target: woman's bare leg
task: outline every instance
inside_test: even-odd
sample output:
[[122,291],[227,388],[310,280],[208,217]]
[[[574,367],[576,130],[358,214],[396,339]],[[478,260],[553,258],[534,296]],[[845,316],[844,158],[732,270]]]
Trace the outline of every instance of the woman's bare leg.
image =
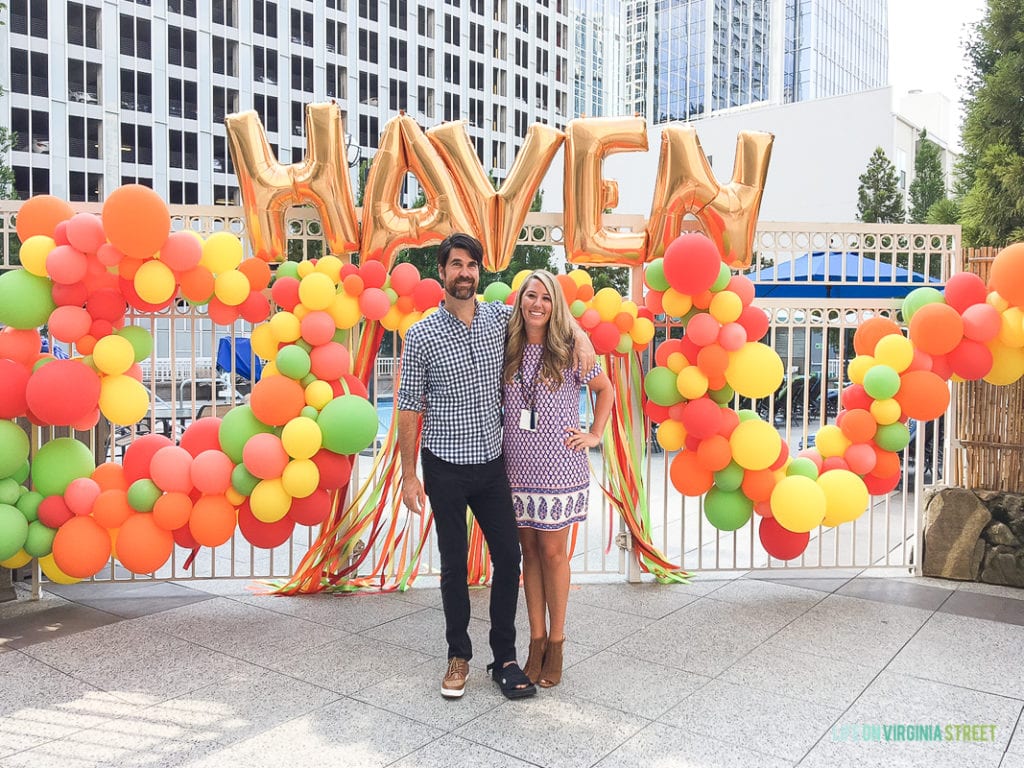
[[522,567],[524,590],[529,620],[531,640],[547,636],[545,601],[545,587],[538,538],[538,530],[520,527],[519,531],[522,553]]
[[564,626],[570,582],[570,569],[567,552],[569,527],[560,530],[537,532],[537,536],[543,573],[544,593],[549,620],[549,641],[558,642],[564,639]]

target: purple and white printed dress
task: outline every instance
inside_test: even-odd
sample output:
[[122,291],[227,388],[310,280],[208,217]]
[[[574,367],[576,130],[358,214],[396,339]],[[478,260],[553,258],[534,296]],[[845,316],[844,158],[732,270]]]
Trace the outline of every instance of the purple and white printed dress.
[[[562,385],[553,392],[542,381],[533,387],[541,361],[542,345],[527,344],[524,349],[520,371],[513,381],[504,385],[503,451],[518,526],[542,530],[558,530],[586,519],[590,473],[586,451],[575,451],[565,447],[566,427],[580,427],[579,416],[580,388],[602,371],[598,364],[582,378],[577,370],[564,370]],[[532,395],[536,425],[534,432],[521,426],[521,412],[528,407]]]

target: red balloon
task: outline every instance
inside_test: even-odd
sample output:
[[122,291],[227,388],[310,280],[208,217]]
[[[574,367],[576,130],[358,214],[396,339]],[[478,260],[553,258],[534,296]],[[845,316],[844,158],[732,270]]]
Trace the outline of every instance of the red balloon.
[[202,242],[192,233],[184,230],[170,234],[162,245],[160,253],[160,259],[168,268],[177,273],[187,272],[199,264],[202,256]]
[[149,434],[132,441],[126,450],[123,461],[125,480],[129,485],[140,479],[149,478],[150,465],[154,454],[163,447],[175,445],[168,437],[156,434]]
[[233,324],[240,316],[240,312],[239,307],[225,304],[215,296],[209,298],[207,310],[208,317],[218,325],[223,325],[227,326]]
[[666,280],[678,292],[692,296],[708,290],[718,278],[722,261],[717,248],[712,240],[700,233],[686,233],[673,240],[666,249],[663,262],[663,267]]
[[303,339],[314,347],[326,344],[332,341],[336,328],[335,321],[327,311],[310,311],[300,322],[301,334]]
[[[77,283],[69,285],[54,283],[51,292],[53,298],[55,303],[58,307],[65,306],[82,307],[86,302],[89,295],[89,291],[83,283]],[[50,326],[52,331],[52,320],[51,318]]]
[[875,496],[886,495],[895,489],[901,478],[901,473],[898,472],[886,477],[880,477],[873,472],[866,475],[862,478],[870,495]]
[[201,546],[195,539],[188,525],[174,530],[172,534],[175,544],[186,549],[196,549]]
[[92,318],[105,320],[113,322],[123,317],[127,310],[127,304],[123,295],[118,290],[106,289],[91,294],[86,301],[85,306]]
[[745,275],[734,275],[729,281],[725,289],[733,292],[740,298],[744,307],[750,306],[755,297],[755,288],[753,282]]
[[100,218],[93,214],[87,213],[78,213],[66,222],[65,234],[71,246],[84,253],[95,253],[106,241],[106,236]]
[[422,312],[429,308],[438,306],[444,295],[443,289],[438,281],[433,279],[428,278],[421,281],[413,290],[412,295],[417,310]]
[[326,449],[321,449],[311,458],[319,471],[319,485],[320,489],[333,490],[343,488],[349,481],[353,469],[349,457],[334,453]]
[[[365,289],[359,298],[359,305],[361,313],[369,320],[379,320],[385,316],[390,308],[390,299],[384,291],[376,287]],[[380,262],[368,262],[368,264],[380,264]]]
[[180,447],[184,449],[195,458],[204,451],[220,449],[219,432],[221,417],[209,416],[192,422],[185,430],[180,441]]
[[721,422],[721,407],[706,396],[689,402],[684,407],[682,421],[688,435],[700,439],[708,438],[717,433]]
[[88,265],[85,254],[70,246],[57,246],[48,253],[45,264],[47,274],[57,283],[70,285],[82,281],[86,276]]
[[968,272],[959,272],[948,279],[944,291],[945,302],[962,314],[969,306],[985,303],[988,292],[984,282],[978,275]]
[[265,523],[255,518],[247,500],[238,508],[238,527],[245,539],[257,548],[271,549],[277,547],[288,541],[294,529],[295,522],[288,514],[273,523]]
[[280,308],[292,312],[299,302],[299,280],[293,277],[286,276],[277,278],[274,282],[271,290],[271,294],[274,301]]
[[784,528],[772,517],[764,517],[759,521],[758,534],[762,546],[769,555],[780,560],[792,560],[803,554],[809,542],[810,532],[794,533]]
[[[254,291],[237,307],[238,311],[241,318],[247,322],[255,324],[265,321],[270,315],[270,302],[262,293]],[[264,263],[260,259],[260,263]]]
[[359,275],[362,279],[366,288],[381,288],[387,280],[387,273],[386,268],[382,262],[370,260],[366,260],[359,267]]
[[63,497],[55,495],[46,497],[41,501],[37,512],[39,521],[49,528],[58,529],[69,520],[75,516],[66,503]]
[[151,458],[149,474],[155,484],[163,491],[187,494],[193,489],[191,474],[193,458],[189,452],[179,446],[165,446],[157,451]]
[[762,308],[752,305],[744,308],[737,321],[747,332],[747,341],[753,342],[758,341],[767,333],[770,325],[770,321],[768,316]]
[[311,526],[320,524],[324,522],[331,510],[332,499],[329,491],[321,488],[314,491],[311,495],[304,498],[294,498],[287,515],[294,523]]
[[26,399],[28,407],[41,421],[48,425],[69,426],[83,421],[98,407],[100,392],[100,380],[98,375],[81,361],[73,360],[54,360],[40,367],[30,376],[26,390]]
[[649,419],[655,423],[659,423],[663,422],[669,418],[669,411],[668,407],[659,405],[651,400],[647,400],[644,404],[644,410]]
[[412,263],[400,263],[395,266],[392,271],[390,277],[390,287],[400,296],[410,295],[420,281],[421,277],[417,268]]
[[318,379],[329,382],[340,379],[350,370],[351,358],[348,348],[336,342],[330,341],[314,348],[310,353],[311,371]]
[[58,306],[50,315],[48,327],[53,338],[59,341],[73,343],[83,336],[89,333],[93,320],[88,311],[80,306]]
[[993,364],[993,358],[991,350],[985,344],[965,337],[947,356],[954,373],[964,379],[969,380],[977,380],[982,378],[991,371]]
[[618,343],[621,333],[614,323],[605,321],[598,324],[591,332],[590,337],[596,354],[601,355],[609,354],[614,351]]
[[330,381],[335,398],[347,394],[353,394],[368,399],[368,391],[365,385],[353,374],[345,373],[340,380]]
[[205,494],[217,495],[226,493],[231,484],[231,475],[234,465],[229,457],[218,449],[204,451],[196,456],[191,467],[191,476],[194,486]]
[[30,375],[28,369],[13,360],[0,359],[0,419],[13,419],[25,415],[27,407],[26,391]]

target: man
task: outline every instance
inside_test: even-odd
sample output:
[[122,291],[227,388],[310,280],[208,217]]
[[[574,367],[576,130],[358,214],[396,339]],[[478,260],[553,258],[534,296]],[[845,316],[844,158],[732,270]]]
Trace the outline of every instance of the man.
[[[464,693],[472,651],[468,630],[470,608],[467,575],[468,548],[465,512],[469,505],[486,539],[493,567],[490,608],[492,664],[487,667],[507,698],[533,696],[537,690],[516,663],[515,624],[520,572],[520,547],[501,447],[501,377],[507,324],[513,307],[476,301],[483,251],[480,242],[467,234],[453,233],[440,244],[436,258],[445,298],[439,310],[410,328],[405,337],[398,402],[398,430],[403,472],[402,491],[405,506],[422,515],[428,496],[434,516],[441,559],[441,587],[448,647],[448,666],[442,682],[442,696],[459,699]],[[424,483],[417,477],[415,447],[421,413],[423,418],[421,455]],[[593,364],[593,346],[579,329],[576,348]]]

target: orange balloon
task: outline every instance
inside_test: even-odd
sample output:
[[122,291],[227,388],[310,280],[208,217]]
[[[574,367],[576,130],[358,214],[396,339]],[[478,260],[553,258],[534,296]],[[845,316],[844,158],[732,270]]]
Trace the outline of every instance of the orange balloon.
[[900,389],[894,397],[899,404],[904,415],[921,421],[936,419],[944,413],[950,402],[950,391],[945,381],[932,371],[916,370],[902,374]]
[[126,489],[113,488],[106,490],[102,490],[94,502],[92,516],[98,524],[109,530],[118,529],[134,512],[128,502]]
[[706,470],[716,472],[725,468],[731,460],[732,456],[731,447],[727,438],[718,433],[701,441],[697,449],[697,455],[699,463]]
[[269,264],[261,259],[255,258],[251,258],[241,262],[238,269],[248,280],[252,291],[261,291],[269,286],[272,275]]
[[127,519],[118,532],[116,547],[118,560],[130,571],[137,574],[152,573],[164,565],[170,557],[174,543],[172,533],[159,527],[151,514],[137,513]]
[[102,527],[90,516],[75,516],[67,521],[58,529],[53,542],[53,558],[60,570],[69,576],[81,579],[88,578],[102,570],[109,560],[112,550],[110,537],[107,530]]
[[911,320],[909,334],[911,340],[915,345],[930,355],[944,355],[956,348],[962,340],[964,328],[961,315],[952,307],[943,303],[932,303],[924,306],[915,312]]
[[265,424],[273,426],[282,426],[292,419],[299,415],[305,404],[305,391],[299,382],[282,375],[266,376],[253,387],[250,402],[251,409],[258,420]]
[[854,348],[858,355],[874,355],[874,351],[878,341],[885,336],[893,334],[901,334],[900,327],[891,319],[884,317],[873,317],[860,324],[854,333]]
[[161,529],[167,531],[173,531],[187,524],[192,513],[193,507],[192,501],[188,494],[179,492],[171,492],[163,495],[155,502],[152,512],[154,523]]
[[561,287],[567,302],[570,304],[576,299],[577,295],[578,287],[575,281],[567,274],[559,274],[556,277]]
[[237,519],[235,508],[225,496],[203,496],[195,503],[189,522],[189,529],[196,541],[202,546],[215,547],[225,543],[231,538],[234,532]]
[[16,222],[16,231],[21,242],[25,242],[29,237],[40,235],[52,237],[55,229],[58,224],[73,217],[74,211],[70,204],[63,200],[51,195],[36,195],[27,200],[18,210]]
[[729,353],[717,343],[713,343],[701,349],[697,355],[697,365],[704,374],[709,377],[715,376],[719,377],[723,375],[729,364]]
[[743,494],[752,501],[756,502],[769,500],[778,481],[775,472],[769,468],[761,470],[745,470],[741,488]]
[[876,452],[877,460],[872,473],[879,477],[890,477],[900,472],[901,468],[900,457],[898,453],[884,450],[876,446],[873,446]]
[[10,327],[0,328],[0,357],[12,360],[30,369],[39,357],[41,344],[39,333],[32,329],[17,329]]
[[838,422],[842,432],[852,443],[866,443],[874,437],[878,425],[874,417],[867,409],[854,409],[844,412],[841,416],[841,421]]
[[200,304],[208,301],[214,293],[215,279],[209,269],[204,266],[200,265],[178,276],[181,293],[187,300]]
[[129,485],[125,477],[122,465],[112,462],[106,462],[98,466],[93,472],[91,476],[98,484],[101,490],[112,490],[117,489],[127,491]]
[[108,240],[125,255],[138,259],[148,259],[160,250],[170,231],[170,215],[166,204],[154,190],[140,184],[129,184],[118,188],[106,198],[102,211],[103,224]]
[[[1015,243],[1000,251],[993,262],[990,275],[989,286],[995,290],[1013,306],[1024,307],[1024,243]],[[19,235],[20,233],[20,213],[19,215]]]
[[701,496],[709,491],[714,481],[713,473],[701,466],[696,452],[684,450],[677,454],[670,466],[670,478],[673,485],[681,494],[688,496]]

